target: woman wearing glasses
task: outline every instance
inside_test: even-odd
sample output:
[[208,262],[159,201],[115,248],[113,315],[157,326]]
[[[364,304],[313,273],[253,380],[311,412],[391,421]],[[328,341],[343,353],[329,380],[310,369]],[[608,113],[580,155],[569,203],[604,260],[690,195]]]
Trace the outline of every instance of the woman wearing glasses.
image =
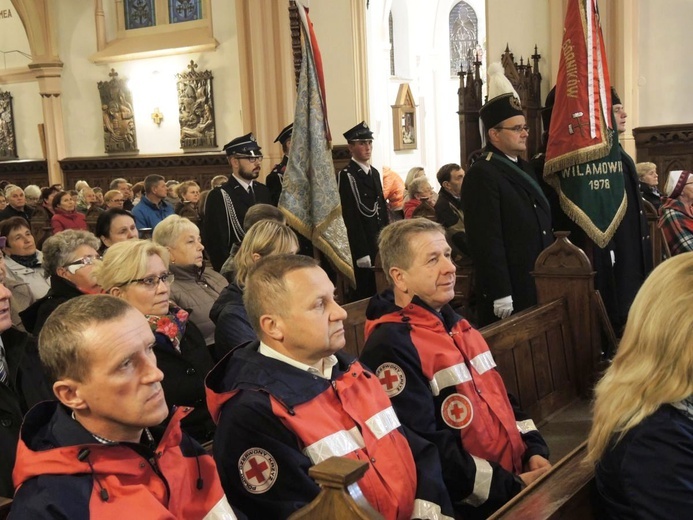
[[200,330],[188,318],[188,313],[170,302],[170,287],[174,277],[169,271],[169,253],[164,247],[147,240],[138,239],[116,243],[107,250],[100,265],[95,270],[96,279],[106,293],[125,300],[144,315],[148,320],[156,340],[154,347],[159,369],[164,373],[163,388],[168,406],[189,406],[195,408],[182,421],[183,429],[198,441],[205,442],[212,439],[215,427],[207,408],[205,397],[204,378],[213,366],[213,359]]
[[94,262],[100,259],[97,250],[99,246],[99,241],[91,232],[80,230],[66,230],[48,238],[44,244],[43,253],[43,264],[44,272],[50,279],[51,288],[45,296],[35,302],[20,314],[25,329],[34,335],[38,335],[45,321],[59,305],[75,297],[85,294],[100,294],[101,289],[93,277]]

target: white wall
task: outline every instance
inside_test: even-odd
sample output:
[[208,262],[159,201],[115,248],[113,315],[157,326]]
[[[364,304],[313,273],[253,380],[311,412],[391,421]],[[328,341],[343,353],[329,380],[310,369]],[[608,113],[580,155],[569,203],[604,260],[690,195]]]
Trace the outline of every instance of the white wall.
[[[97,86],[98,81],[108,81],[110,69],[114,67],[119,77],[128,80],[132,90],[139,154],[180,153],[177,94],[175,74],[184,71],[192,58],[198,65],[198,70],[213,70],[213,81],[217,138],[219,147],[240,133],[242,127],[241,118],[240,84],[236,76],[239,67],[235,12],[235,6],[226,0],[213,0],[212,5],[215,38],[220,44],[215,52],[198,53],[96,65],[89,61],[89,56],[96,52],[96,41],[93,9],[84,9],[84,0],[61,0],[61,9],[57,11],[60,55],[65,65],[63,72],[63,104],[66,134],[67,156],[104,156],[104,149],[100,98]],[[157,107],[165,116],[159,127],[152,121],[151,114]],[[109,32],[113,33],[114,19],[109,19]]]
[[19,17],[10,0],[0,0],[0,52],[0,72],[4,69],[26,66],[31,60],[18,53],[9,51],[20,51],[26,54],[30,54],[30,49],[23,25]]
[[[639,118],[639,126],[650,126],[683,123],[693,123],[693,104],[691,100],[691,84],[693,73],[691,34],[691,23],[693,19],[693,0],[669,0],[665,2],[654,0],[639,0],[640,25],[639,30],[640,37],[638,49],[639,59],[639,75],[637,83],[640,113]],[[681,23],[674,23],[677,19]]]

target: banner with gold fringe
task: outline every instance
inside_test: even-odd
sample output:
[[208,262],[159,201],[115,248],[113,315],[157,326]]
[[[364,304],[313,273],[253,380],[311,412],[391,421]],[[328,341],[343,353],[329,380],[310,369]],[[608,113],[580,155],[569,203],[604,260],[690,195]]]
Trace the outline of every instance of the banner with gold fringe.
[[309,239],[354,286],[355,280],[346,229],[343,219],[330,142],[331,138],[327,116],[324,82],[322,78],[322,61],[308,12],[300,3],[296,2],[300,16],[303,33],[303,57],[301,66],[293,127],[292,139],[287,166],[284,174],[282,191],[278,205],[290,226]]
[[597,4],[597,0],[569,0],[565,23],[556,87],[555,103],[552,111],[543,177],[557,191],[562,209],[600,247],[605,247],[612,238],[626,211],[626,196],[624,186],[623,170],[618,143],[618,133],[613,120],[610,92],[611,88]]

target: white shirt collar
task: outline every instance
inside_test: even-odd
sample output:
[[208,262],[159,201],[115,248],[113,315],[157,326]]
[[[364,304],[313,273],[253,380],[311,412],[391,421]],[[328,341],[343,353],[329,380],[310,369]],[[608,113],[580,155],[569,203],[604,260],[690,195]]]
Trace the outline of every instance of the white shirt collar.
[[241,178],[234,173],[233,172],[233,176],[239,183],[244,189],[247,193],[249,187],[252,183],[252,181],[249,182]]
[[263,342],[260,342],[258,353],[265,356],[285,363],[299,369],[326,379],[330,379],[333,367],[337,364],[337,359],[335,355],[331,355],[321,360],[315,365],[308,365],[298,361],[274,350]]
[[352,158],[353,161],[367,174],[369,174],[371,169],[371,166],[367,163],[363,163]]

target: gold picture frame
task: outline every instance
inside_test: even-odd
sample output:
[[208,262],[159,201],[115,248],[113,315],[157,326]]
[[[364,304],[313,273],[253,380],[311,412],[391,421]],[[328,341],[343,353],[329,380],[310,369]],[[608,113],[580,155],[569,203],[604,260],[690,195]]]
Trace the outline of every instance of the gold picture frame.
[[395,104],[391,106],[393,115],[393,136],[394,150],[396,151],[416,149],[418,145],[417,128],[416,107],[412,93],[408,83],[400,84]]

